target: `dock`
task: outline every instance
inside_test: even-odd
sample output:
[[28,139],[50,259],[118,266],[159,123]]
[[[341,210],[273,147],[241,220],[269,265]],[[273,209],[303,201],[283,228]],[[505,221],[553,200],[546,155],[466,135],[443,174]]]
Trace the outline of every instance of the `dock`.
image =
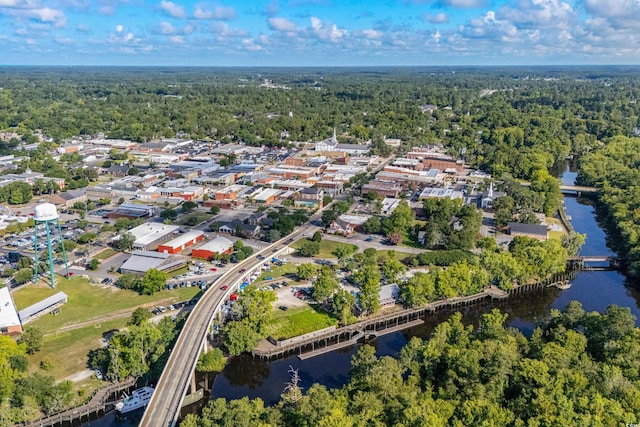
[[78,425],[100,417],[109,412],[120,398],[117,394],[122,391],[131,389],[136,383],[136,378],[131,378],[123,382],[112,384],[104,388],[97,390],[89,401],[84,405],[77,407],[30,422],[19,424],[19,426],[30,427],[53,427],[65,425]]
[[300,360],[305,360],[311,358],[343,348],[351,346],[357,343],[360,339],[373,336],[378,337],[396,332],[416,326],[424,324],[424,320],[420,319],[418,319],[379,331],[358,332],[348,340],[329,345],[306,353],[297,355]]
[[358,340],[381,336],[419,325],[424,323],[424,317],[441,309],[453,309],[478,303],[487,300],[500,300],[508,297],[508,293],[494,286],[486,288],[480,293],[474,295],[455,297],[437,301],[415,308],[403,309],[374,316],[356,323],[339,328],[333,327],[285,340],[279,341],[272,339],[262,340],[252,352],[253,357],[268,359],[295,354],[302,360],[355,344]]

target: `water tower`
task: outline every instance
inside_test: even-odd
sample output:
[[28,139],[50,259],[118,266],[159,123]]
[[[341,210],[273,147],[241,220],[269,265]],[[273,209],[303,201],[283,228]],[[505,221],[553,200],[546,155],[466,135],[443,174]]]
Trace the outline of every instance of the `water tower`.
[[38,271],[39,259],[38,252],[39,246],[38,229],[41,224],[43,225],[46,233],[46,244],[48,255],[50,279],[50,283],[51,287],[55,287],[54,274],[54,269],[52,243],[52,236],[55,240],[56,233],[62,250],[66,276],[65,277],[69,278],[68,266],[60,224],[59,217],[55,205],[48,203],[41,203],[35,207],[35,212],[34,217],[35,223],[34,232],[35,230],[34,242],[35,256],[34,260],[35,268],[34,282],[38,283]]

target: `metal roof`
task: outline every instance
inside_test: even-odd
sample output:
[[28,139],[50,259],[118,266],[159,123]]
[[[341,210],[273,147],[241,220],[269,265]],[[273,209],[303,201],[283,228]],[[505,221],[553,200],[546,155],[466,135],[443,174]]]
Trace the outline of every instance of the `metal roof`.
[[23,323],[33,316],[47,309],[52,306],[62,302],[67,302],[68,298],[64,292],[59,292],[26,308],[22,310],[20,310],[18,314]]
[[[121,270],[144,272],[152,268],[158,269],[158,267],[165,263],[169,255],[155,252],[144,253],[148,251],[135,251],[132,256],[127,259],[121,267]],[[165,255],[163,256],[156,256],[158,255]]]
[[233,247],[233,243],[230,239],[221,236],[217,236],[216,238],[201,246],[196,249],[201,250],[205,250],[218,253],[221,253],[226,251]]
[[188,232],[178,236],[178,237],[167,242],[162,243],[161,246],[165,246],[173,248],[177,248],[189,243],[198,238],[204,235],[204,232],[199,230],[192,230]]

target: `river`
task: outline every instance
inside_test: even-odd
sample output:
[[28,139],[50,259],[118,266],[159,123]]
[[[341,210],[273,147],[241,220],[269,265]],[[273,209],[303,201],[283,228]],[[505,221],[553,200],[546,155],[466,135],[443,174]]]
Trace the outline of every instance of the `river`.
[[[534,329],[537,322],[547,316],[551,309],[560,309],[573,300],[580,301],[586,311],[601,311],[613,304],[630,308],[632,313],[640,320],[640,292],[638,286],[627,283],[625,276],[615,271],[580,272],[573,281],[571,289],[563,290],[548,288],[516,296],[491,304],[485,303],[465,308],[462,312],[467,323],[476,324],[482,314],[495,307],[509,314],[508,323],[528,335]],[[250,398],[262,398],[266,404],[275,404],[290,378],[289,369],[297,369],[301,380],[300,386],[306,389],[316,382],[331,388],[339,387],[347,383],[351,356],[357,352],[357,345],[302,361],[294,356],[269,362],[261,361],[248,356],[233,358],[223,372],[215,377],[211,393],[212,397],[223,397],[229,399],[237,399],[246,396]],[[593,204],[589,199],[565,197],[566,210],[576,231],[588,235],[582,250],[582,255],[616,255],[607,246],[606,234],[599,226]],[[435,326],[449,317],[451,313],[443,310],[428,320],[423,325],[381,337],[368,343],[375,346],[378,356],[396,355],[412,336],[427,338]],[[96,427],[136,425],[136,418],[131,422],[117,419],[111,414],[87,425]],[[567,164],[557,172],[564,184],[574,184],[576,174]]]

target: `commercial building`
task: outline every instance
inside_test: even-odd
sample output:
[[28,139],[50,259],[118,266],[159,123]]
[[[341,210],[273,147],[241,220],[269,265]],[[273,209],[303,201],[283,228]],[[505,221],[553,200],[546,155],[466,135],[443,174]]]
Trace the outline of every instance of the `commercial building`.
[[133,219],[142,218],[149,218],[155,215],[155,207],[150,205],[149,206],[137,204],[129,203],[122,203],[117,209],[113,211],[108,214],[108,218],[114,219],[121,218]]
[[294,205],[297,207],[301,207],[314,210],[323,208],[324,191],[319,188],[305,188],[299,191],[297,196],[294,200]]
[[359,231],[362,226],[369,218],[368,216],[360,215],[342,215],[331,223],[327,231],[329,233],[334,234],[338,234],[346,236],[351,236],[354,232]]
[[180,252],[184,250],[188,247],[192,246],[204,239],[204,232],[199,230],[192,230],[188,232],[178,236],[178,237],[167,242],[163,243],[158,246],[158,252],[169,254],[175,254]]
[[187,258],[175,256],[169,254],[142,250],[136,250],[123,264],[120,268],[121,274],[132,273],[142,275],[151,268],[164,272],[170,272],[184,267],[187,263]]
[[8,287],[0,288],[0,335],[16,335],[22,333],[22,326],[13,300]]
[[201,246],[192,250],[192,257],[197,258],[205,259],[209,259],[214,256],[225,253],[229,254],[233,252],[233,243],[230,239],[221,236],[217,236],[217,237]]
[[445,188],[425,188],[419,196],[418,200],[422,201],[423,200],[431,198],[435,198],[442,199],[446,198],[455,199],[464,199],[464,194],[462,191],[458,191],[450,187]]
[[372,192],[381,197],[390,197],[397,198],[402,188],[398,185],[392,182],[388,182],[373,180],[363,186],[361,190],[361,194],[365,195]]
[[[135,239],[133,246],[133,249],[138,250],[149,250],[157,247],[161,243],[169,240],[176,234],[177,234],[180,227],[174,225],[159,223],[148,222],[125,232],[133,235]],[[120,239],[121,235],[112,238],[115,243]]]
[[258,194],[253,197],[256,203],[267,204],[271,203],[276,200],[277,196],[282,192],[277,189],[264,189]]
[[84,203],[87,199],[87,195],[85,189],[79,189],[77,190],[71,190],[64,192],[53,194],[49,197],[49,202],[59,207],[64,208],[69,208],[73,207],[75,203]]

